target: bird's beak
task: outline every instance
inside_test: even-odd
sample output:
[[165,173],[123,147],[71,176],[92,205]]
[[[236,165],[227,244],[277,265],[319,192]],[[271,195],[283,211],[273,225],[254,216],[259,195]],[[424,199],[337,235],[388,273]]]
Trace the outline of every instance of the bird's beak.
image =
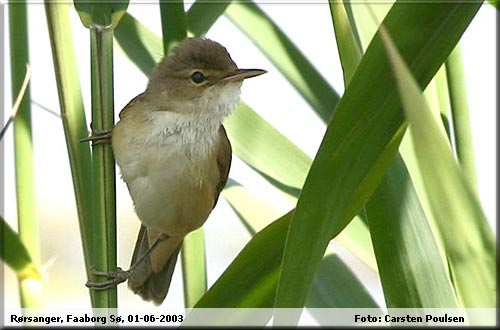
[[266,70],[258,69],[238,69],[237,71],[223,78],[222,81],[240,81],[244,79],[253,77],[261,75],[267,73],[267,71]]

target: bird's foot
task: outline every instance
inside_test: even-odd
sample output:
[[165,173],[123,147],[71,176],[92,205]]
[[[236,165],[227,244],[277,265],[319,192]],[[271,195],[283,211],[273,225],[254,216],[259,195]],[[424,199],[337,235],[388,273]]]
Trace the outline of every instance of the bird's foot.
[[111,144],[111,137],[112,133],[111,130],[99,130],[94,128],[92,122],[91,125],[91,135],[88,137],[80,140],[80,142],[87,142],[91,141],[92,142],[92,146],[102,144]]
[[108,272],[98,271],[92,266],[90,270],[92,275],[102,277],[106,277],[108,280],[96,282],[94,281],[88,281],[85,285],[89,288],[96,290],[106,290],[110,288],[115,287],[119,284],[127,280],[130,275],[130,271],[125,271],[118,267],[115,272]]

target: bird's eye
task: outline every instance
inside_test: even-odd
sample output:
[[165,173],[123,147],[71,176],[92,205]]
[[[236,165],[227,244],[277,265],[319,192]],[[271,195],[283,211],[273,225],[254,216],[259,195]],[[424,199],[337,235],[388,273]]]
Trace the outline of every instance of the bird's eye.
[[205,75],[201,72],[200,71],[196,71],[191,75],[191,79],[194,83],[199,84],[206,80],[206,79]]

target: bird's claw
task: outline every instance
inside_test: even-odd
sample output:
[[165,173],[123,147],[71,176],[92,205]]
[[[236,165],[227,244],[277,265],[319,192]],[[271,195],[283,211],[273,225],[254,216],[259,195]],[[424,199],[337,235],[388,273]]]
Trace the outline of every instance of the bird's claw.
[[106,290],[110,288],[115,287],[119,284],[126,281],[130,275],[130,271],[125,271],[118,267],[115,272],[111,272],[97,271],[94,266],[91,266],[91,274],[95,276],[99,276],[108,278],[108,280],[96,282],[94,281],[88,281],[85,285],[89,288],[96,290]]
[[112,134],[111,130],[99,130],[94,128],[92,122],[90,126],[91,128],[91,134],[89,137],[81,139],[80,142],[87,142],[91,141],[92,142],[92,146],[96,145],[105,144],[110,144],[111,142],[111,138]]

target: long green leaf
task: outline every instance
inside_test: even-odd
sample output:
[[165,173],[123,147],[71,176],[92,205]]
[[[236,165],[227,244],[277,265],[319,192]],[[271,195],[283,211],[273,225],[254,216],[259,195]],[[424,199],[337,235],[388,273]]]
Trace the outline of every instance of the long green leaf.
[[[348,86],[350,81],[362,59],[362,45],[358,29],[357,30],[351,3],[329,2],[331,16],[335,32],[337,48],[343,71],[344,81],[344,85]],[[377,269],[373,256],[372,244],[370,234],[366,235],[366,222],[359,221],[359,218],[355,218],[337,238],[342,243],[344,236],[350,244],[347,246],[354,247],[354,251],[357,256],[375,270]],[[352,237],[356,238],[355,244],[351,243]],[[358,249],[359,245],[365,249]],[[367,29],[364,25],[362,29]]]
[[[418,156],[415,152],[415,147],[409,133],[405,135],[400,147],[400,152],[411,178],[411,182],[416,192],[425,216],[421,221],[427,221],[434,233],[438,233],[437,228],[436,221],[431,210],[429,200],[425,192],[425,187],[424,176],[419,167],[417,160]],[[449,131],[448,108],[448,100],[445,66],[443,63],[434,78],[425,89],[423,95],[429,103],[436,119],[440,118],[444,125],[447,133],[448,139],[450,139]],[[435,234],[436,243],[442,257],[446,259],[444,247],[444,243],[440,236]],[[449,268],[447,270],[449,274]]]
[[457,308],[457,301],[446,269],[447,265],[441,257],[431,229],[421,207],[402,158],[398,155],[390,167],[386,175],[366,206],[366,211],[379,269],[386,302],[388,308]]
[[[368,199],[385,173],[395,154],[405,127],[391,79],[388,65],[380,38],[378,33],[372,41],[333,116],[304,186],[289,228],[276,298],[275,307],[282,308],[303,306],[315,272],[330,239],[338,234],[349,222]],[[396,43],[421,86],[427,85],[455,44],[479,8],[480,4],[433,3],[424,5],[404,2],[393,6],[383,23],[393,33]],[[275,321],[281,323],[279,317]]]
[[460,297],[466,307],[494,307],[496,303],[496,286],[495,282],[496,272],[495,262],[496,258],[494,237],[468,181],[455,162],[444,128],[432,113],[421,96],[418,84],[411,75],[403,59],[392,42],[390,36],[383,30],[383,38],[406,116],[410,124],[410,130],[418,155],[418,163],[424,175],[427,193],[442,236],[445,242],[446,250],[453,273],[454,280]]
[[42,277],[37,267],[33,261],[27,249],[19,237],[5,221],[0,215],[0,236],[2,239],[2,245],[0,251],[0,257],[16,274],[21,279],[30,279],[41,280]]

